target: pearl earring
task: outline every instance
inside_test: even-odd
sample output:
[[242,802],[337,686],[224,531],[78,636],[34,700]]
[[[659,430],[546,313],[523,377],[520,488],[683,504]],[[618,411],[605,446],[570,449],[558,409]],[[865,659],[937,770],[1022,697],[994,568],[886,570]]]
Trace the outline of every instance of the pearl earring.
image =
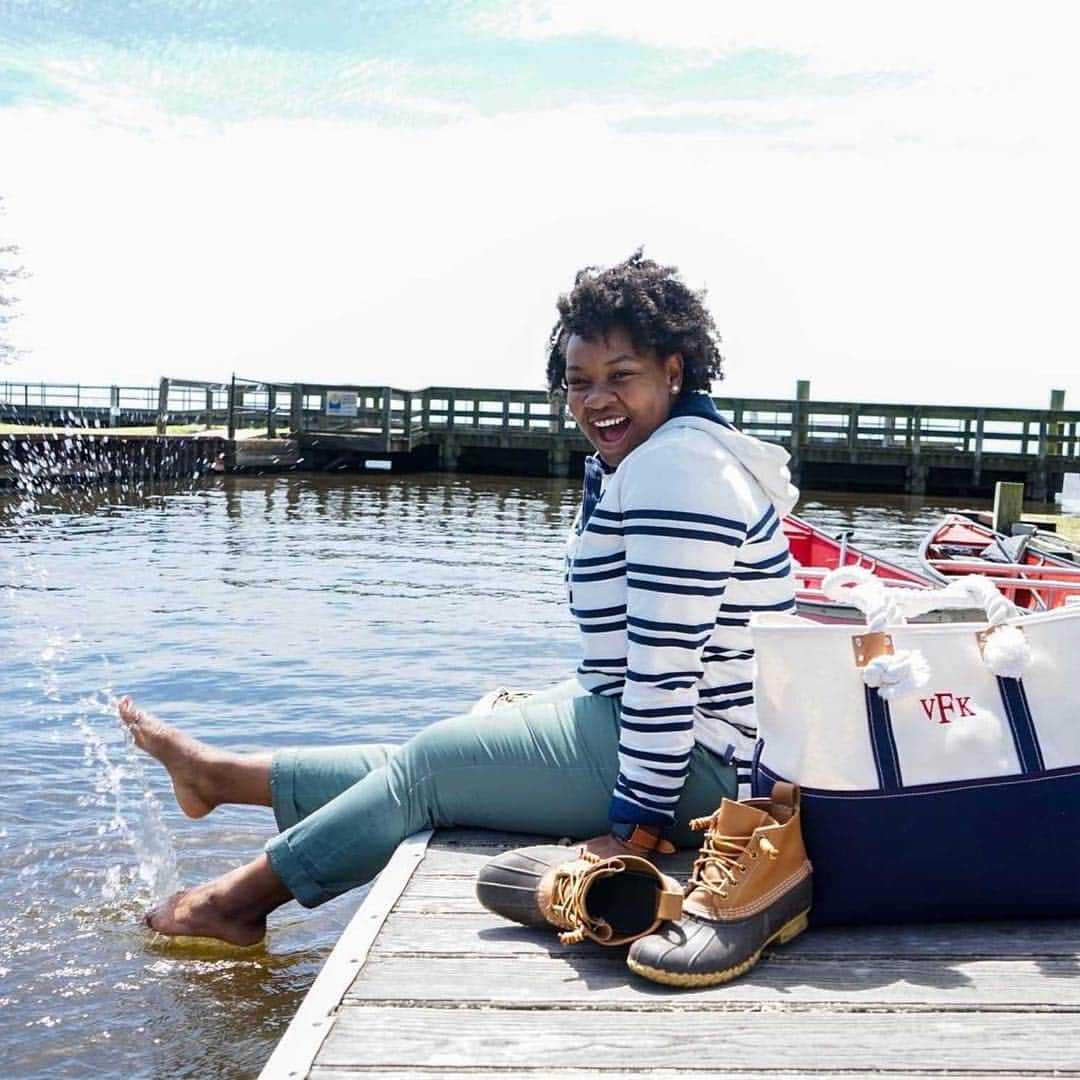
[[673,384],[670,389],[671,394],[677,394],[680,389],[680,384]]

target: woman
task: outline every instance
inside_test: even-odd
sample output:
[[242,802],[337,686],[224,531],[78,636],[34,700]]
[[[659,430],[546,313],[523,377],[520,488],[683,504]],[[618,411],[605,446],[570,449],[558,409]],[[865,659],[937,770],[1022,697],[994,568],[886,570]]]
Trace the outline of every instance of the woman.
[[216,751],[121,701],[120,714],[138,745],[166,765],[182,810],[197,818],[224,802],[271,806],[281,831],[258,858],[205,885],[176,895],[146,920],[162,934],[204,936],[246,946],[263,939],[268,913],[291,898],[312,907],[374,877],[404,837],[425,827],[454,825],[583,837],[597,855],[654,851],[665,837],[684,847],[695,843],[686,823],[711,812],[747,779],[755,734],[749,616],[755,610],[791,610],[794,591],[780,519],[796,501],[782,449],[745,437],[720,417],[706,393],[722,366],[713,319],[673,268],[660,266],[637,253],[621,265],[581,270],[569,295],[561,297],[549,344],[548,381],[552,394],[565,393],[568,409],[597,454],[587,460],[584,498],[567,557],[567,593],[584,642],[577,679],[515,705],[436,722],[401,746],[355,746],[242,756]]

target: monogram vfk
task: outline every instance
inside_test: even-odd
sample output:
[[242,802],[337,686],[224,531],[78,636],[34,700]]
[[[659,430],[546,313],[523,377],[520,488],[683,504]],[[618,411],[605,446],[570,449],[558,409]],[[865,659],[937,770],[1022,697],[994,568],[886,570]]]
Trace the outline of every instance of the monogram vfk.
[[934,720],[937,715],[939,724],[949,724],[953,718],[968,717],[973,717],[977,714],[970,706],[971,696],[955,695],[949,692],[939,692],[928,698],[919,699],[927,719]]

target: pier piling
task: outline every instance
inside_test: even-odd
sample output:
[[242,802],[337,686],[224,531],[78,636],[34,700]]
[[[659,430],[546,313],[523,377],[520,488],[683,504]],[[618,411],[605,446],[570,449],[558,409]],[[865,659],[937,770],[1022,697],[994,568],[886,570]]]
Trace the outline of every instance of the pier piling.
[[994,530],[1005,535],[1011,535],[1013,526],[1020,521],[1023,513],[1024,485],[1020,483],[999,482],[995,487],[993,510],[993,526]]

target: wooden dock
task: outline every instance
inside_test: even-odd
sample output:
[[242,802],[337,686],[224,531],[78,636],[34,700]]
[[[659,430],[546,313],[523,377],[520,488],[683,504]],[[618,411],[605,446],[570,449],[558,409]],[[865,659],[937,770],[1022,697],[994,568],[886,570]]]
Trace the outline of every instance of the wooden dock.
[[[521,836],[460,830],[418,835],[405,842],[366,898],[261,1075],[261,1080],[340,1080],[347,1077],[547,1080],[591,1075],[643,1078],[726,1076],[746,1080],[791,1078],[1008,1077],[1080,1077],[1080,920],[811,930],[787,946],[769,952],[750,974],[726,986],[690,991],[665,988],[639,979],[624,966],[625,949],[560,945],[554,933],[517,927],[485,912],[475,900],[473,883],[479,867],[497,851],[531,841]],[[669,862],[669,871],[686,873],[692,853],[682,853]],[[1022,852],[1017,852],[1016,888],[1023,889]]]
[[[808,382],[800,381],[795,399],[712,398],[721,414],[744,432],[787,448],[794,481],[806,489],[904,492],[912,494],[990,495],[1000,481],[1023,482],[1027,499],[1044,503],[1062,488],[1065,473],[1080,471],[1080,412],[1064,410],[1064,392],[1053,392],[1049,410],[810,400]],[[550,399],[546,391],[447,387],[408,391],[391,387],[234,383],[228,396],[230,433],[246,418],[265,423],[269,436],[288,431],[308,469],[362,468],[373,459],[382,459],[393,467],[556,476],[579,476],[583,457],[592,450],[561,401]],[[171,402],[171,381],[162,379],[161,407]],[[178,391],[190,394],[190,384],[182,383]]]
[[[231,467],[256,471],[297,468],[314,471],[379,468],[577,477],[590,446],[562,405],[542,390],[435,387],[409,391],[387,386],[345,386],[232,379],[228,384],[164,378],[157,388],[79,387],[0,383],[0,422],[56,424],[76,416],[88,424],[154,423],[162,435],[171,423],[199,423],[228,430]],[[811,399],[809,383],[802,379],[792,399],[713,397],[720,412],[744,432],[788,448],[795,483],[808,490],[874,491],[965,496],[991,495],[997,482],[1023,482],[1027,500],[1045,502],[1062,489],[1065,474],[1080,472],[1080,411],[1064,409],[1064,391],[1052,391],[1049,409],[824,401]],[[252,427],[267,433],[265,451],[240,447],[235,436]]]

